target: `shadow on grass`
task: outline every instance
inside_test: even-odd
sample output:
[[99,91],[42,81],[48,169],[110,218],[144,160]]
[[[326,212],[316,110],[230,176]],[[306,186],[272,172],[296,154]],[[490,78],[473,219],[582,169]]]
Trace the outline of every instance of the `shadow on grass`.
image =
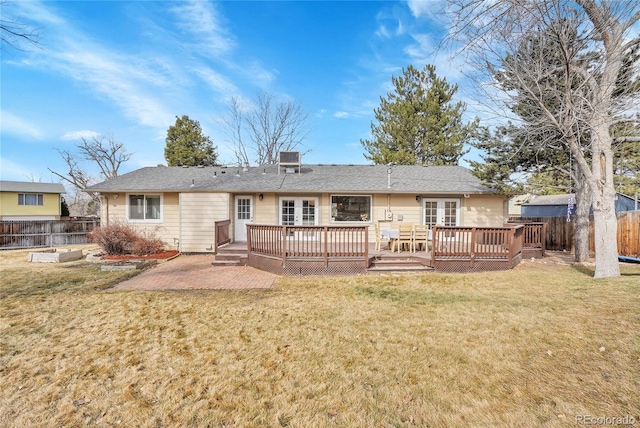
[[575,264],[571,266],[573,267],[572,268],[578,272],[588,276],[593,277],[596,271],[592,268],[584,265],[579,264]]
[[[571,267],[578,272],[589,276],[589,277],[593,277],[595,273],[595,269],[591,267],[583,265],[577,264],[575,264]],[[636,276],[640,276],[640,271],[634,272],[626,272],[622,271],[620,276],[627,277]]]

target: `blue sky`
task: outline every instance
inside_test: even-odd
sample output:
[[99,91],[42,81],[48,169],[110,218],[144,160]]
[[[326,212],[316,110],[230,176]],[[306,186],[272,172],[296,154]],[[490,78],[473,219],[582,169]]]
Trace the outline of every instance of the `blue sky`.
[[[221,120],[232,96],[250,102],[260,91],[299,101],[309,115],[310,133],[304,144],[304,163],[367,163],[359,139],[368,138],[374,109],[391,87],[391,78],[411,63],[420,69],[428,62],[436,65],[438,74],[462,86],[464,64],[434,48],[444,33],[438,2],[424,1],[316,1],[186,1],[31,1],[6,4],[4,13],[40,31],[40,47],[27,47],[22,51],[3,46],[1,68],[1,128],[0,177],[5,180],[59,181],[47,169],[64,172],[64,164],[55,149],[72,149],[82,136],[107,135],[124,144],[133,157],[121,167],[120,173],[164,162],[165,131],[183,114],[198,121],[217,146],[220,160],[229,164],[235,161]],[[466,102],[463,90],[458,97]]]

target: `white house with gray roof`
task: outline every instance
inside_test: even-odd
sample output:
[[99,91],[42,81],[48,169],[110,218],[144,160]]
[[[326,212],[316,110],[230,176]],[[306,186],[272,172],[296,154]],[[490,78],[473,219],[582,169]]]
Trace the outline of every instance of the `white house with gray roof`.
[[234,241],[246,241],[246,224],[293,225],[370,225],[381,222],[496,227],[505,224],[507,213],[505,198],[482,185],[466,168],[454,166],[321,165],[267,165],[252,167],[146,167],[92,186],[85,190],[101,193],[103,225],[115,221],[124,221],[156,232],[169,247],[185,252],[215,252],[215,222],[230,221],[230,238]]

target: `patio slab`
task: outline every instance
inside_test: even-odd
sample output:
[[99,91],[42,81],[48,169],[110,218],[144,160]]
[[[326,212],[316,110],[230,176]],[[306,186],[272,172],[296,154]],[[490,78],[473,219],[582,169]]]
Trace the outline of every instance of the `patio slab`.
[[209,255],[182,255],[174,259],[151,268],[132,278],[118,284],[110,290],[193,290],[198,289],[221,290],[235,290],[266,289],[271,288],[279,276],[247,266],[212,266],[213,257]]

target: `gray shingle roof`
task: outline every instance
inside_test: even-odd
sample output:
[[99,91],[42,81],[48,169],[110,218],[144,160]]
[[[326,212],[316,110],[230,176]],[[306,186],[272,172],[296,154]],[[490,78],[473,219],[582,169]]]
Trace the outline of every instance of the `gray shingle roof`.
[[574,204],[576,199],[574,194],[562,194],[558,195],[545,195],[537,196],[526,203],[521,204],[524,206],[548,206],[563,205],[567,205],[569,196],[573,198]]
[[388,188],[387,165],[302,165],[301,174],[278,172],[278,165],[264,165],[247,169],[232,167],[146,167],[89,187],[86,191],[111,192],[173,192],[201,192],[206,191],[229,192],[273,192],[277,193],[294,192],[344,192],[391,193],[468,194],[493,193],[487,188],[463,166],[393,166],[391,176],[391,189]]
[[21,192],[44,193],[66,193],[64,186],[59,183],[48,183],[30,182],[8,181],[0,181],[0,191],[7,192]]

